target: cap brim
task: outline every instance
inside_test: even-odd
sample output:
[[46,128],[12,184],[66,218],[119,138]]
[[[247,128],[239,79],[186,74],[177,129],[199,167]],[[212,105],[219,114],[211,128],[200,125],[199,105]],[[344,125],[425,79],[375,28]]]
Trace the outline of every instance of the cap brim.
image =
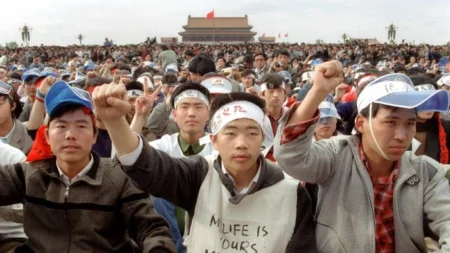
[[330,108],[320,108],[320,118],[328,117],[332,117],[340,120],[341,118],[340,116],[337,112],[337,111]]
[[374,102],[377,103],[395,107],[405,108],[408,109],[417,108],[417,111],[432,111],[447,112],[449,108],[449,96],[446,90],[439,90],[437,91],[426,91],[404,92],[396,92],[390,93]]

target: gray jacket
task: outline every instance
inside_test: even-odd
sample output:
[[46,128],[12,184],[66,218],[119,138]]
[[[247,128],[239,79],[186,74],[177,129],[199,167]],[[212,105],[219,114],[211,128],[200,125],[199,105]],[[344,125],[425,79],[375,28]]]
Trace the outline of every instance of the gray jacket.
[[[375,229],[373,187],[368,171],[360,159],[359,150],[360,137],[356,136],[335,137],[330,139],[312,143],[315,124],[311,125],[305,133],[288,143],[280,145],[281,134],[284,128],[287,116],[279,127],[275,142],[275,156],[278,163],[285,172],[298,179],[311,183],[319,183],[319,188],[316,219],[317,223],[316,236],[319,252],[363,252],[367,253],[375,252]],[[441,248],[440,252],[450,252],[450,188],[448,180],[444,178],[445,172],[439,164],[430,158],[422,156],[418,157],[407,151],[402,158],[398,177],[395,184],[393,201],[395,229],[395,251],[401,253],[427,252],[424,240],[425,236],[438,237]]]
[[172,110],[171,106],[166,104],[165,102],[161,102],[155,107],[147,119],[146,125],[148,133],[153,134],[158,139],[167,134],[170,135],[179,132],[179,129],[175,121],[172,119],[170,117]]
[[25,155],[27,155],[31,148],[33,143],[33,141],[29,135],[26,127],[23,123],[16,119],[14,123],[14,128],[10,139],[8,144],[16,148],[21,150]]

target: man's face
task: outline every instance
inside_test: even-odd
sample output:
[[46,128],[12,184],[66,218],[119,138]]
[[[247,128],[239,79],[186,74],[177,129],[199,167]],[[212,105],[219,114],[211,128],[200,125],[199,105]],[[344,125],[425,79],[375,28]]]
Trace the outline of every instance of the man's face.
[[285,55],[280,54],[279,56],[278,54],[278,60],[282,65],[283,66],[287,66],[289,63],[289,57]]
[[47,130],[45,133],[46,139],[50,146],[53,153],[57,158],[59,160],[66,163],[77,163],[89,156],[93,144],[95,144],[97,135],[94,134],[93,123],[91,117],[87,115],[80,109],[73,112],[69,112],[58,118],[51,121]]
[[244,118],[235,120],[227,124],[216,136],[212,137],[212,142],[215,149],[218,150],[226,169],[231,172],[237,173],[249,172],[257,166],[257,160],[261,151],[261,147],[264,136],[259,124],[253,120]]
[[262,69],[265,65],[266,63],[264,57],[260,55],[259,55],[255,57],[254,61],[255,65],[258,69]]
[[162,91],[166,96],[170,96],[175,88],[175,86],[166,84],[162,84],[163,86]]
[[286,97],[286,94],[284,89],[280,88],[276,89],[268,89],[265,91],[264,92],[263,97],[268,107],[281,107],[283,104]]
[[[402,156],[411,144],[413,138],[416,132],[416,113],[415,109],[410,109],[398,108],[394,110],[386,108],[380,106],[377,115],[372,120],[372,125],[373,133],[381,149],[390,160],[396,161],[400,160]],[[378,158],[385,159],[377,147],[370,131],[368,118],[358,115],[356,121],[356,125],[358,129],[362,134],[363,141],[368,145],[365,149]]]
[[218,59],[217,62],[218,67],[220,68],[224,68],[225,67],[225,63],[223,59]]
[[154,78],[154,83],[155,87],[160,87],[158,86],[162,84],[162,78]]
[[254,79],[249,75],[247,76],[245,76],[242,80],[242,82],[246,88],[252,87],[253,85]]
[[181,131],[190,135],[194,135],[203,133],[209,116],[209,111],[206,105],[202,100],[195,98],[185,98],[180,101],[173,113],[176,122]]
[[315,128],[315,134],[316,140],[327,139],[331,138],[336,129],[336,127],[337,119],[332,117],[323,117],[325,118],[321,118]]
[[25,83],[25,94],[30,97],[35,97],[36,93],[36,82],[38,78],[36,77],[37,78],[32,78],[32,79]]
[[15,109],[13,108],[12,108],[10,103],[8,99],[5,95],[1,95],[0,98],[0,126],[3,125],[9,121],[12,120],[11,111]]

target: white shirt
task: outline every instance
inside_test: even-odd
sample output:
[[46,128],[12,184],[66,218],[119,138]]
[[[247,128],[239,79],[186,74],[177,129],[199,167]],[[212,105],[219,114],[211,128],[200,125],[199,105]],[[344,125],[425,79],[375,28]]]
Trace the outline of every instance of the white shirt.
[[261,166],[260,164],[257,172],[249,185],[241,190],[242,191],[237,191],[236,184],[235,180],[233,178],[228,172],[225,167],[223,161],[221,164],[221,168],[224,175],[228,175],[229,177],[232,181],[234,185],[234,193],[237,195],[243,195],[248,193],[250,189],[252,189],[254,185],[256,185],[257,182],[260,176],[261,170]]
[[83,176],[87,174],[92,167],[94,160],[91,154],[89,163],[85,166],[83,170],[82,170],[71,180],[67,177],[57,164],[56,164],[58,171],[60,175],[61,180],[63,181],[66,186],[69,186],[74,183],[80,180]]

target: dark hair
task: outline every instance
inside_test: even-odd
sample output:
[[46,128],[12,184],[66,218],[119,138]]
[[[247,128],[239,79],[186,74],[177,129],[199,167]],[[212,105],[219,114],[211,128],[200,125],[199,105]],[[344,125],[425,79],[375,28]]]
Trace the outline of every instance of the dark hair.
[[437,85],[434,79],[429,76],[428,76],[424,74],[417,74],[419,75],[414,75],[410,76],[411,81],[413,82],[414,86],[425,84],[429,84],[433,85],[435,89],[438,89]]
[[205,54],[199,54],[191,60],[189,64],[188,69],[191,73],[197,74],[201,76],[203,76],[208,73],[212,72],[216,72],[216,67],[214,62],[212,58],[209,56]]
[[262,56],[266,62],[267,60],[267,55],[265,53],[259,52],[261,53],[256,53],[253,58],[255,59],[257,56]]
[[167,45],[163,44],[160,46],[162,48],[160,49],[164,51],[169,49]]
[[250,69],[246,69],[241,73],[241,77],[244,77],[250,75],[255,75],[256,77],[256,73],[252,70]]
[[[261,83],[266,83],[267,87],[267,89],[277,89],[282,88],[282,84],[284,83],[284,78],[281,76],[277,74],[273,73],[269,73],[265,75],[264,75],[262,79]],[[264,95],[264,92],[263,93]]]
[[[386,109],[391,111],[394,112],[398,110],[400,108],[377,103],[373,103],[372,106],[372,118],[375,118],[380,108]],[[363,109],[362,109],[360,113],[359,114],[364,117],[368,118],[370,113],[369,108],[370,110],[370,105]]]
[[126,89],[127,91],[130,90],[139,90],[143,91],[143,84],[141,82],[137,81],[132,81],[126,85]]
[[151,73],[153,72],[151,68],[146,66],[147,67],[140,67],[136,69],[133,73],[133,78],[134,80],[138,79],[141,75],[147,72]]
[[423,68],[419,67],[411,67],[413,68],[409,68],[407,71],[407,75],[414,75],[425,74],[425,70]]
[[175,74],[167,73],[165,74],[164,74],[162,78],[162,82],[163,84],[167,84],[172,86],[178,84],[178,80],[176,75]]
[[194,57],[195,55],[192,50],[186,50],[184,54],[187,56],[189,56]]
[[266,104],[264,100],[254,95],[249,93],[239,92],[233,92],[235,93],[222,94],[216,97],[212,102],[210,106],[210,118],[212,118],[216,111],[222,107],[223,105],[236,101],[245,101],[250,102],[254,104],[260,108],[265,112],[265,110]]
[[253,63],[254,58],[253,57],[251,54],[246,54],[248,55],[245,55],[243,59],[243,63]]
[[[69,103],[62,106],[57,107],[53,113],[53,116],[49,117],[48,124],[47,122],[47,127],[49,127],[51,122],[58,118],[59,118],[68,113],[72,113],[84,107],[83,105],[77,104]],[[92,122],[93,125],[94,135],[98,132],[98,130],[95,124],[95,122]]]
[[277,57],[279,55],[283,55],[288,57],[289,59],[290,55],[289,52],[287,50],[283,49],[279,51]]
[[187,90],[196,90],[200,92],[206,96],[209,102],[210,100],[211,102],[211,96],[209,90],[204,86],[200,84],[188,81],[188,82],[178,86],[173,92],[170,99],[170,104],[174,110],[175,108],[175,104],[174,106],[175,100],[175,98],[184,91]]

